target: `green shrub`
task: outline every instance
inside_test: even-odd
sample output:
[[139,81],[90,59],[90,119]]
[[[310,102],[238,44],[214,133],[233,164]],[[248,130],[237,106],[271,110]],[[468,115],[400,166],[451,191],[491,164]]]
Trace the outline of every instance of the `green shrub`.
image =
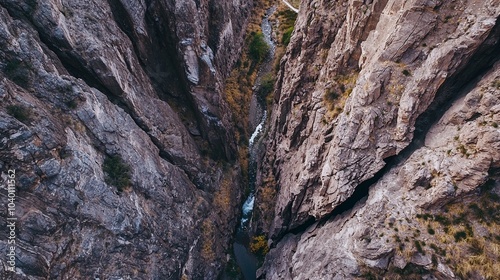
[[446,250],[444,249],[439,248],[438,246],[433,243],[431,243],[430,246],[430,248],[434,250],[434,251],[440,255],[445,256],[446,254]]
[[429,227],[428,228],[428,232],[430,235],[434,235],[435,234],[435,230],[433,228]]
[[442,225],[446,226],[451,224],[450,220],[446,217],[441,215],[435,215],[434,218],[434,220]]
[[380,279],[377,274],[373,273],[375,272],[368,271],[360,275],[361,278],[367,280],[376,280]]
[[130,167],[127,165],[119,155],[115,155],[105,158],[103,165],[103,171],[105,174],[105,181],[107,184],[115,186],[118,190],[120,192],[129,187],[130,187],[131,183]]
[[331,90],[329,90],[325,92],[325,96],[326,100],[332,102],[336,100],[340,97],[340,93],[339,95],[336,91],[329,89]]
[[6,76],[12,81],[18,85],[22,87],[26,87],[29,83],[29,79],[30,71],[32,68],[30,64],[23,61],[16,60],[12,60],[8,62],[7,63],[3,70]]
[[399,236],[397,235],[392,236],[394,237],[394,241],[398,243],[401,243],[401,240]]
[[472,226],[469,223],[465,224],[465,226],[466,232],[468,236],[472,237],[474,236],[474,232]]
[[421,241],[415,240],[414,243],[415,247],[420,254],[425,254],[425,253],[420,242]]
[[10,105],[5,109],[7,109],[7,113],[21,122],[25,123],[26,125],[31,119],[31,112],[29,109],[19,105]]
[[262,61],[267,55],[269,51],[269,47],[265,40],[264,39],[264,35],[260,32],[253,34],[251,40],[249,47],[249,55],[252,60],[254,63],[258,63]]
[[282,44],[287,45],[289,44],[293,30],[294,30],[294,26],[292,26],[288,28],[284,31],[282,38]]
[[465,146],[463,144],[461,145],[456,149],[463,155],[466,155],[467,154],[467,150]]
[[275,80],[272,74],[268,74],[262,77],[260,86],[259,91],[259,97],[263,99],[261,100],[265,100],[268,95],[272,92],[274,88],[274,84]]
[[70,100],[66,102],[65,103],[67,107],[68,105],[68,108],[72,109],[76,109],[78,107],[78,103],[76,99],[71,99],[73,100]]
[[461,240],[465,239],[467,237],[467,233],[464,231],[459,231],[454,234],[455,242],[459,242]]
[[281,25],[286,27],[293,26],[295,22],[298,14],[290,10],[285,10],[278,13],[281,19]]
[[431,259],[433,266],[433,267],[437,267],[438,263],[438,260],[436,255],[434,254],[432,254]]
[[242,279],[243,276],[241,270],[238,265],[233,254],[230,258],[226,265],[225,270],[226,273],[230,280],[231,279]]

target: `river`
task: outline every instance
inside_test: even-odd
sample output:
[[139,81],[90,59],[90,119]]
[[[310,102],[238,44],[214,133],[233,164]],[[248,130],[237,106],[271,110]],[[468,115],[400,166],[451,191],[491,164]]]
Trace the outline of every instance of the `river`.
[[254,205],[255,197],[255,187],[257,168],[257,150],[256,145],[262,134],[267,118],[267,110],[265,100],[257,100],[258,92],[260,88],[260,84],[263,77],[272,71],[276,45],[272,38],[272,26],[269,18],[276,10],[276,6],[273,6],[266,11],[261,26],[264,39],[269,46],[269,53],[259,69],[258,75],[253,88],[253,94],[252,98],[256,107],[252,116],[259,121],[249,139],[248,148],[249,146],[248,188],[250,191],[242,207],[242,216],[233,246],[234,254],[245,280],[256,280],[257,259],[249,250],[250,237],[248,233]]

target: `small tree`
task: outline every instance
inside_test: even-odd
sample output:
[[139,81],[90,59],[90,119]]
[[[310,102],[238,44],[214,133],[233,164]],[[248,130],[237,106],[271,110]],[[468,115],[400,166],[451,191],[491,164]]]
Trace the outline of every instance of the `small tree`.
[[105,181],[107,184],[115,186],[118,190],[120,192],[129,187],[130,187],[131,183],[130,167],[127,165],[119,155],[116,155],[105,158],[102,168],[105,175]]
[[249,55],[252,60],[254,63],[258,63],[262,61],[267,55],[269,51],[269,47],[265,40],[264,39],[264,35],[260,32],[253,34],[249,47]]

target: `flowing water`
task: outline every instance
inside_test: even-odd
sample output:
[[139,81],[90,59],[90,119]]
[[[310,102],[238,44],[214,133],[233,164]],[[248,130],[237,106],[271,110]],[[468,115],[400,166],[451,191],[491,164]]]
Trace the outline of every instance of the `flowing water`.
[[[259,100],[257,105],[260,109],[256,112],[261,112],[259,117],[260,121],[249,139],[249,153],[248,188],[250,192],[242,207],[242,216],[233,247],[236,260],[241,270],[245,280],[252,280],[256,279],[257,260],[255,256],[250,252],[249,247],[250,239],[248,233],[248,228],[254,207],[255,195],[254,197],[257,168],[257,150],[255,146],[261,136],[267,117],[266,105],[264,100]],[[255,98],[259,89],[261,78],[272,71],[272,65],[276,47],[272,37],[272,27],[269,18],[276,10],[276,5],[267,10],[262,21],[261,27],[264,39],[269,46],[269,52],[266,59],[259,68],[258,76],[256,80],[253,93]]]

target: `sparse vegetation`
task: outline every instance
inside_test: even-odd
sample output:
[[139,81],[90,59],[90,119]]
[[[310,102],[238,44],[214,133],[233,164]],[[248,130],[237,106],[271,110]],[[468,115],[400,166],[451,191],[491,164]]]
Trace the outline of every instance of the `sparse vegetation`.
[[232,212],[232,202],[234,198],[234,192],[232,183],[231,178],[232,174],[228,171],[224,176],[220,183],[219,187],[216,191],[214,195],[214,200],[213,200],[215,208],[222,214],[227,215]]
[[453,236],[454,236],[455,240],[455,242],[460,242],[458,241],[465,240],[467,236],[467,235],[465,231],[457,231],[459,232],[455,232]]
[[414,243],[416,250],[421,254],[425,254],[424,249],[423,251],[422,245],[419,240],[415,240]]
[[458,146],[457,149],[462,155],[466,156],[468,154],[467,151],[466,147],[462,144]]
[[[250,133],[248,127],[249,105],[251,101],[253,90],[258,74],[256,70],[259,65],[268,54],[268,47],[265,41],[260,27],[265,10],[270,6],[269,2],[255,2],[252,12],[252,16],[249,21],[245,48],[230,75],[225,82],[225,88],[224,97],[232,113],[233,122],[235,125],[235,137],[238,142],[238,161],[241,167],[242,177],[246,179],[248,176],[248,138]],[[274,84],[274,73],[268,77],[263,77],[260,88],[261,94],[266,96],[266,103],[272,103],[272,91]]]
[[19,121],[23,123],[28,124],[31,120],[31,116],[32,114],[30,109],[20,105],[10,105],[6,107],[7,111],[7,114],[15,118]]
[[251,243],[250,244],[250,248],[251,252],[257,255],[262,257],[266,255],[268,253],[269,249],[268,245],[267,244],[267,238],[263,235],[253,236]]
[[254,213],[254,218],[260,221],[264,228],[269,228],[273,220],[273,210],[275,206],[275,198],[277,191],[277,184],[275,181],[273,176],[267,176],[257,190],[256,195],[256,201]]
[[213,223],[208,220],[210,219],[205,219],[202,224],[201,247],[201,255],[203,259],[210,262],[214,261],[216,256],[215,253],[214,242],[214,238],[215,228]]
[[491,85],[493,85],[491,86],[497,89],[500,89],[500,80],[497,79],[493,81]]
[[435,234],[435,230],[433,228],[429,227],[428,226],[428,230],[427,228],[429,234],[434,235]]
[[69,8],[63,4],[61,8],[60,7],[60,11],[64,16],[66,18],[71,18],[75,15],[74,14],[73,10]]
[[76,109],[78,106],[78,101],[77,103],[76,99],[72,99],[66,102],[65,103],[68,108],[72,109]]
[[383,279],[400,280],[421,280],[423,275],[431,273],[423,267],[410,263],[402,269],[394,266],[389,266],[388,269],[384,270],[376,268],[366,267],[362,268],[362,273],[358,279],[383,280]]
[[[430,247],[436,255],[433,261],[445,263],[462,279],[495,279],[500,273],[500,265],[497,261],[500,257],[500,237],[497,233],[500,229],[499,223],[500,219],[500,213],[499,196],[492,190],[494,186],[492,179],[481,187],[481,194],[469,202],[457,202],[446,205],[443,209],[443,214],[435,215],[428,213],[416,215],[426,225],[431,241]],[[428,231],[435,228],[434,234]],[[475,234],[480,228],[480,234]],[[419,250],[416,243],[415,248]],[[423,247],[423,243],[419,244]]]
[[433,253],[431,257],[431,261],[432,263],[434,268],[436,268],[438,264],[438,259],[436,255],[434,254]]
[[352,73],[349,75],[340,75],[334,78],[335,83],[331,87],[326,89],[323,96],[323,100],[329,111],[328,114],[327,119],[332,119],[338,116],[343,110],[344,105],[346,100],[351,93],[356,83],[358,73]]
[[269,50],[269,46],[268,45],[265,41],[264,36],[262,32],[252,33],[249,45],[249,55],[254,64],[255,64],[259,63],[265,59],[268,54]]
[[272,106],[272,96],[271,94],[274,88],[275,79],[272,73],[268,73],[268,74],[263,76],[261,79],[260,87],[258,93],[258,97],[261,101],[262,102],[266,102],[268,108]]
[[294,29],[294,25],[297,15],[297,14],[287,9],[278,13],[278,15],[280,23],[279,30],[282,34],[282,38],[281,42],[284,46],[288,45],[290,41],[291,35]]
[[340,96],[336,91],[329,89],[331,90],[327,90],[325,94],[325,99],[330,102],[333,102],[339,98]]
[[276,48],[276,52],[274,66],[276,74],[279,69],[280,65],[280,61],[285,52],[285,48],[289,43],[294,29],[294,25],[297,15],[297,14],[293,12],[286,8],[286,9],[282,10],[275,14],[277,18],[277,21],[279,24],[277,31],[277,38],[282,38],[278,42]]
[[282,44],[284,45],[288,45],[290,41],[292,33],[293,33],[294,27],[292,26],[288,28],[284,31],[282,38]]
[[12,81],[18,85],[22,87],[25,87],[29,85],[30,77],[29,77],[32,66],[27,62],[15,59],[13,60],[8,61],[3,70],[4,70],[5,75]]
[[120,193],[131,186],[131,179],[130,168],[123,160],[119,155],[114,155],[105,158],[102,167],[105,174],[105,181],[107,184],[115,186]]
[[472,239],[469,243],[469,251],[471,254],[476,256],[484,253],[484,244],[482,243],[477,239]]
[[228,261],[225,268],[226,275],[230,277],[229,279],[241,279],[244,277],[243,276],[239,267],[237,263],[233,254],[231,254],[231,256]]
[[438,254],[442,256],[445,256],[446,254],[446,250],[439,248],[438,246],[433,243],[431,243],[429,247],[433,250]]

